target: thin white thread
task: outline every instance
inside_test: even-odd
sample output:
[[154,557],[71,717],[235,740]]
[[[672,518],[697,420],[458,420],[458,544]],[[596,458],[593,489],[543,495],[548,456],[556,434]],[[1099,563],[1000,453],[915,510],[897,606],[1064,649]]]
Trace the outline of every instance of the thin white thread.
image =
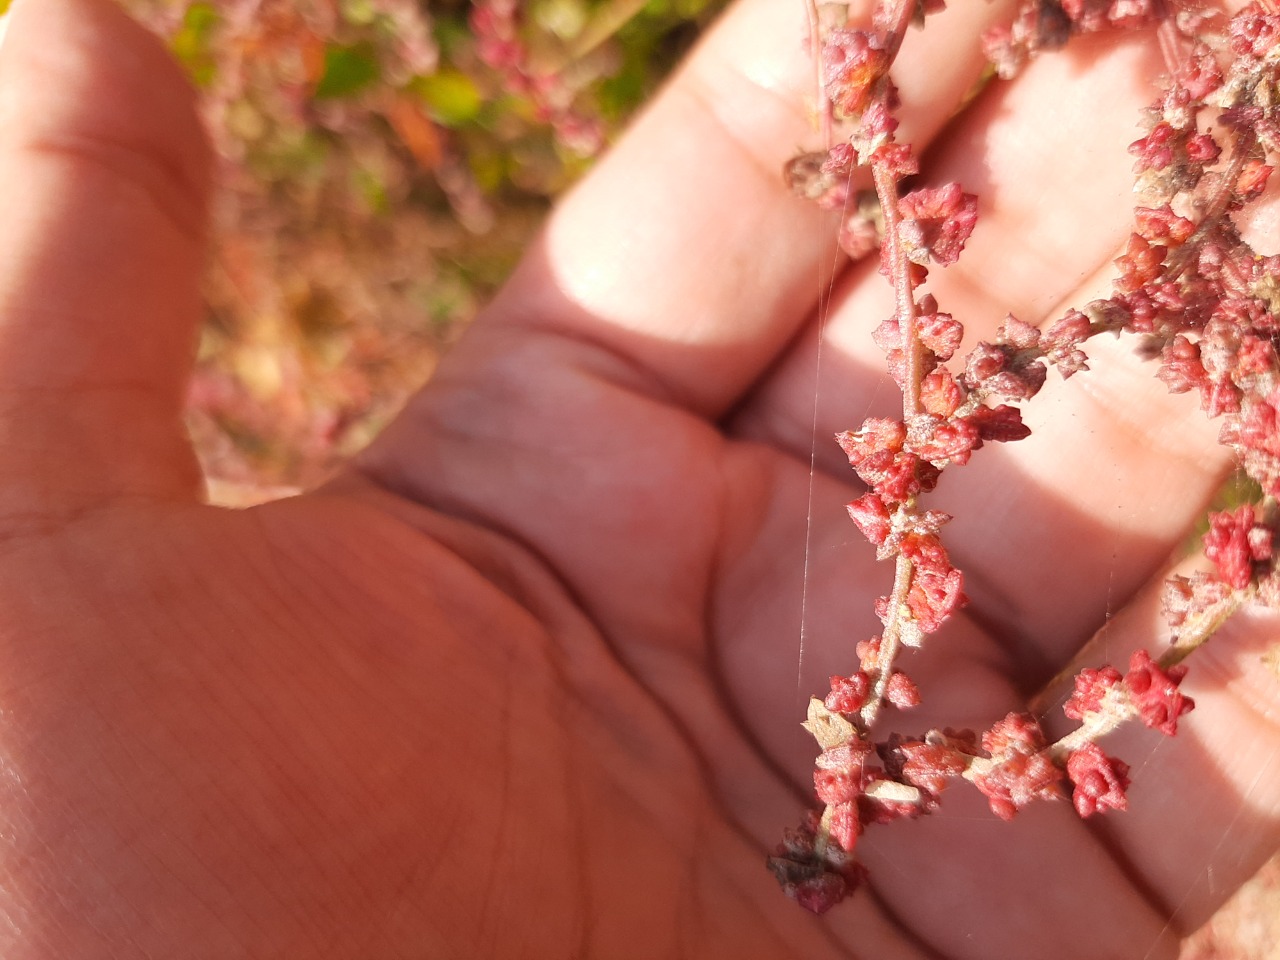
[[806,695],[802,688],[806,637],[808,588],[812,550],[813,520],[813,509],[816,469],[816,441],[820,392],[820,380],[823,338],[826,319],[821,289],[819,295],[817,343],[814,368],[814,396],[811,423],[811,442],[806,514],[806,525],[802,571],[802,584],[799,631],[799,646],[796,679],[796,696],[798,701]]
[[[831,271],[824,291],[821,275],[822,263],[818,264],[817,341],[814,365],[814,396],[812,408],[809,477],[807,499],[799,631],[799,644],[796,679],[796,698],[799,703],[809,695],[803,689],[803,670],[806,644],[808,587],[812,552],[813,522],[813,509],[816,475],[816,450],[820,405],[820,392],[823,343],[836,281],[840,253],[838,235],[832,248]],[[844,208],[841,214],[842,219],[848,215],[849,197],[852,193],[852,172],[850,172]]]

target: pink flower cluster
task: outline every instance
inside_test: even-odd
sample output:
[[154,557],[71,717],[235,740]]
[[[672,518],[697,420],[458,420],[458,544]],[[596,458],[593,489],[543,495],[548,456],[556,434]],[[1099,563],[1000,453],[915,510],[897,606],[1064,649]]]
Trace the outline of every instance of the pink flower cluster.
[[1075,677],[1075,690],[1062,709],[1070,719],[1084,720],[1091,714],[1099,714],[1109,711],[1116,715],[1134,711],[1147,726],[1171,736],[1177,734],[1177,718],[1194,708],[1194,701],[1182,694],[1178,688],[1187,671],[1186,667],[1179,665],[1163,668],[1152,659],[1147,651],[1139,650],[1132,655],[1129,671],[1123,676],[1112,667],[1086,668]]
[[474,0],[469,22],[477,42],[476,52],[485,65],[499,73],[508,89],[527,98],[538,118],[551,126],[560,142],[578,154],[588,156],[597,153],[604,146],[604,130],[600,120],[574,108],[577,93],[562,74],[536,69],[520,33],[520,5],[514,0]]
[[991,763],[973,776],[974,785],[987,797],[992,811],[1002,819],[1011,820],[1020,809],[1036,799],[1053,799],[1061,795],[1062,770],[1045,751],[1048,744],[1038,723],[1032,715],[1024,713],[1012,713],[982,735],[982,746],[991,756]]
[[990,29],[983,37],[984,51],[1000,76],[1007,79],[1016,75],[1029,59],[1043,52],[1060,49],[1075,35],[1093,33],[1112,28],[1133,28],[1151,24],[1157,19],[1157,0],[1041,0],[1022,4],[1018,14],[1011,22]]

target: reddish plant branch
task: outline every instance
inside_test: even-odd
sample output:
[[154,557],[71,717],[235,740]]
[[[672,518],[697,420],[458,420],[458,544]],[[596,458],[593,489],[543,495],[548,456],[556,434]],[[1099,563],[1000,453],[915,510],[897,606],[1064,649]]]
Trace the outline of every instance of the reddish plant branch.
[[916,322],[917,311],[911,265],[907,259],[899,235],[902,219],[899,209],[898,180],[892,169],[885,164],[872,162],[873,181],[884,220],[884,261],[888,264],[895,292],[895,315],[899,325],[904,362],[902,377],[903,411],[904,419],[908,420],[921,412],[920,401],[921,360]]
[[[811,701],[806,725],[821,747],[813,779],[823,809],[788,834],[769,864],[786,891],[806,907],[821,913],[857,887],[864,873],[853,851],[867,826],[932,812],[949,780],[964,778],[985,794],[994,813],[1008,820],[1032,800],[1070,797],[1080,816],[1127,807],[1128,766],[1102,752],[1097,741],[1133,719],[1171,736],[1193,702],[1180,691],[1185,659],[1247,601],[1280,606],[1280,582],[1273,545],[1280,480],[1280,258],[1259,257],[1242,238],[1234,219],[1261,195],[1280,144],[1280,106],[1269,96],[1280,78],[1280,19],[1273,0],[1265,0],[1226,18],[1186,13],[1158,0],[1027,0],[1009,25],[992,30],[983,42],[1001,76],[1013,76],[1030,58],[1062,46],[1075,34],[1153,25],[1172,77],[1165,93],[1149,111],[1148,134],[1130,147],[1146,204],[1135,211],[1135,230],[1118,259],[1114,295],[1069,312],[1043,331],[1009,315],[993,342],[976,345],[957,374],[947,367],[962,338],[962,326],[919,290],[929,267],[954,264],[975,224],[977,201],[955,184],[901,191],[902,178],[919,172],[911,147],[896,142],[898,96],[888,75],[909,24],[942,7],[936,0],[886,0],[873,19],[875,31],[833,27],[820,38],[819,112],[852,128],[848,141],[793,161],[787,176],[797,191],[830,207],[847,206],[849,174],[855,166],[869,167],[880,209],[881,269],[895,289],[895,313],[875,332],[903,398],[903,420],[871,419],[837,438],[868,492],[849,505],[849,514],[883,559],[894,559],[894,587],[876,603],[883,634],[858,645],[859,668],[848,676],[833,676],[826,698]],[[1138,650],[1124,674],[1110,666],[1082,670],[1063,709],[1080,726],[1051,744],[1032,713],[1013,712],[981,734],[945,729],[871,742],[870,731],[888,706],[906,709],[918,703],[918,691],[896,664],[905,647],[918,647],[964,603],[961,573],[952,566],[937,531],[950,518],[918,506],[949,466],[964,464],[985,441],[1013,441],[1028,435],[1015,405],[1036,396],[1051,365],[1066,378],[1089,368],[1082,344],[1104,330],[1139,335],[1161,361],[1158,375],[1174,393],[1198,389],[1207,415],[1224,417],[1222,437],[1263,492],[1260,501],[1211,515],[1204,551],[1214,570],[1167,581],[1164,604],[1173,642],[1158,659]],[[841,240],[853,256],[867,253],[869,225],[846,223]]]

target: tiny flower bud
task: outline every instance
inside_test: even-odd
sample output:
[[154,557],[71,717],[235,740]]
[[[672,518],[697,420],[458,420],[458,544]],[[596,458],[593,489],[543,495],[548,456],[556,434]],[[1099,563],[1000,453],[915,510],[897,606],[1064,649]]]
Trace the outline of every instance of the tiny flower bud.
[[885,697],[888,702],[899,709],[909,709],[919,705],[920,701],[920,694],[914,682],[902,671],[894,671],[890,678],[885,691]]
[[866,673],[858,671],[850,676],[834,675],[830,677],[830,691],[824,701],[826,707],[831,711],[851,715],[858,713],[865,702],[871,687],[870,681]]
[[815,877],[806,879],[790,887],[783,886],[784,893],[809,912],[820,915],[846,898],[851,891],[843,878],[836,873],[824,872]]
[[[855,652],[858,657],[863,672],[879,672],[881,668],[880,662],[882,638],[878,636],[856,643]],[[877,602],[877,607],[881,606],[880,600],[887,607],[887,598],[881,597]],[[876,609],[877,615],[881,615],[880,610]]]
[[1025,713],[1010,713],[981,736],[982,747],[991,755],[991,765],[972,777],[974,784],[986,796],[993,813],[1005,820],[1013,819],[1019,809],[1036,799],[1052,799],[1058,797],[1063,773],[1043,751],[1048,742],[1033,715]]
[[981,406],[966,418],[978,427],[981,439],[1002,442],[1009,442],[1023,439],[1031,434],[1030,428],[1026,427],[1017,408],[1002,404],[993,408]]
[[1083,720],[1086,713],[1097,713],[1102,707],[1103,701],[1123,681],[1120,672],[1109,665],[1099,668],[1085,668],[1075,677],[1075,690],[1063,707],[1064,715],[1075,720]]
[[1244,589],[1252,580],[1254,563],[1257,558],[1250,543],[1249,534],[1256,524],[1253,506],[1246,504],[1233,511],[1210,514],[1210,527],[1204,537],[1205,555],[1216,566],[1221,581],[1236,589]]
[[1067,762],[1067,774],[1074,787],[1072,797],[1074,807],[1081,818],[1111,809],[1120,810],[1128,809],[1125,791],[1129,785],[1129,767],[1120,760],[1106,756],[1096,744],[1090,743],[1070,755]]
[[912,417],[908,425],[907,447],[911,452],[937,466],[942,466],[949,462],[964,464],[968,462],[971,452],[981,441],[978,427],[966,419],[946,420],[927,413]]
[[836,436],[836,440],[848,457],[851,464],[856,468],[870,456],[884,452],[895,453],[901,449],[906,437],[906,426],[900,421],[878,418],[868,418],[856,433],[847,431]]
[[1170,393],[1178,394],[1187,392],[1192,389],[1206,389],[1209,385],[1207,374],[1200,360],[1200,347],[1179,333],[1164,347],[1161,357],[1161,366],[1156,376],[1164,382]]
[[1150,243],[1137,232],[1130,235],[1125,254],[1114,260],[1114,264],[1120,269],[1120,276],[1113,281],[1116,289],[1123,293],[1135,293],[1158,277],[1164,262],[1165,250],[1163,246]]
[[1087,357],[1079,347],[1091,334],[1090,320],[1082,313],[1073,309],[1050,326],[1043,336],[1048,361],[1056,365],[1062,377],[1066,379],[1078,372],[1088,369]]
[[1274,168],[1258,159],[1251,159],[1246,162],[1239,175],[1236,185],[1236,191],[1243,201],[1247,201],[1255,199],[1263,193]]
[[950,315],[943,313],[921,314],[917,321],[917,333],[922,343],[932,351],[938,359],[944,361],[951,358],[962,341],[964,331],[963,326]]
[[1005,322],[997,329],[997,341],[1019,350],[1032,348],[1039,344],[1041,336],[1041,330],[1017,318],[1011,314],[1007,314]]
[[1203,100],[1220,87],[1223,81],[1222,71],[1212,51],[1202,43],[1197,43],[1192,50],[1192,55],[1185,60],[1178,73],[1178,81],[1194,100]]
[[1141,173],[1151,170],[1163,170],[1173,162],[1173,146],[1176,136],[1176,131],[1168,122],[1160,121],[1148,135],[1136,141],[1129,146],[1129,152],[1138,158],[1134,166],[1135,173]]
[[1167,203],[1157,208],[1140,207],[1135,210],[1137,233],[1145,239],[1152,242],[1169,240],[1176,244],[1184,242],[1194,232],[1194,223],[1175,214]]
[[964,401],[966,394],[946,367],[938,367],[923,378],[920,387],[920,398],[922,407],[928,413],[941,418],[949,419]]
[[1145,725],[1171,736],[1176,734],[1178,718],[1193,709],[1194,701],[1180,692],[1178,687],[1187,673],[1185,666],[1176,666],[1164,669],[1154,662],[1145,650],[1139,650],[1132,655],[1129,672],[1124,676],[1124,683]]
[[846,508],[851,518],[865,537],[874,545],[878,547],[885,543],[891,532],[890,513],[885,503],[877,494],[869,493],[847,504]]
[[873,84],[887,71],[888,59],[884,50],[880,49],[878,39],[864,30],[834,29],[827,33],[822,48],[823,74],[826,91],[836,109],[846,116],[858,116],[870,102]]
[[965,379],[970,387],[976,387],[1006,368],[1008,357],[1000,347],[986,342],[979,342],[965,360]]
[[1063,772],[1044,753],[1028,754],[1012,754],[988,771],[974,777],[973,782],[986,797],[993,813],[1005,820],[1012,820],[1018,811],[1037,799],[1053,800],[1059,797]]
[[1210,133],[1202,133],[1189,138],[1186,145],[1187,155],[1194,161],[1205,164],[1211,164],[1217,160],[1221,153],[1221,149]]
[[964,773],[976,751],[974,742],[948,737],[943,731],[930,731],[924,741],[904,739],[896,735],[892,736],[882,753],[889,774],[922,790],[931,799],[935,799],[945,788],[950,779]]
[[877,166],[885,168],[897,179],[912,175],[918,172],[919,168],[917,159],[908,144],[892,142],[882,144],[874,150],[871,156],[871,162]]
[[946,266],[955,262],[974,228],[977,217],[977,197],[964,193],[959,184],[953,182],[937,188],[921,188],[904,195],[899,202],[902,219],[900,235],[909,256],[916,263],[923,264],[930,258],[940,265]]

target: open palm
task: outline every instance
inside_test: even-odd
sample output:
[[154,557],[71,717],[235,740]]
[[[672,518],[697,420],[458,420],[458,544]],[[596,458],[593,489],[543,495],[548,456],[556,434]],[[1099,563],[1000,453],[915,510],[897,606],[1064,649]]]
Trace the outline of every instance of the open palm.
[[[805,803],[812,746],[797,727],[805,701],[876,627],[870,604],[889,579],[842,515],[857,485],[828,436],[897,403],[866,335],[892,308],[873,265],[835,262],[831,223],[784,192],[777,170],[808,134],[799,4],[743,0],[626,140],[560,208],[512,281],[394,427],[324,490],[239,513],[206,507],[178,420],[196,304],[207,159],[185,89],[159,47],[103,0],[20,3],[0,56],[0,433],[0,826],[0,939],[6,956],[341,957],[1163,957],[1277,846],[1280,809],[1276,683],[1255,662],[1274,625],[1254,615],[1203,656],[1188,686],[1202,705],[1175,742],[1138,732],[1114,748],[1137,768],[1130,813],[1083,825],[1065,805],[1034,807],[1006,826],[960,786],[934,817],[868,833],[859,849],[872,871],[871,889],[820,920],[786,902],[762,866],[765,852]],[[945,478],[934,502],[956,515],[949,538],[973,604],[910,664],[925,701],[901,726],[983,725],[1023,705],[1108,621],[1097,660],[1160,643],[1151,581],[1218,481],[1226,462],[1192,409],[1163,395],[1121,343],[1097,346],[1091,373],[1046,391],[1028,442],[988,451]],[[1107,263],[1128,230],[1125,144],[1156,65],[1142,44],[1108,38],[1043,64],[952,114],[981,71],[976,36],[1000,5],[959,5],[909,42],[898,79],[932,178],[960,180],[983,196],[983,220],[960,264],[930,281],[942,304],[980,333],[1010,312],[1035,323],[1104,286]],[[1057,102],[1068,82],[1084,106]]]

